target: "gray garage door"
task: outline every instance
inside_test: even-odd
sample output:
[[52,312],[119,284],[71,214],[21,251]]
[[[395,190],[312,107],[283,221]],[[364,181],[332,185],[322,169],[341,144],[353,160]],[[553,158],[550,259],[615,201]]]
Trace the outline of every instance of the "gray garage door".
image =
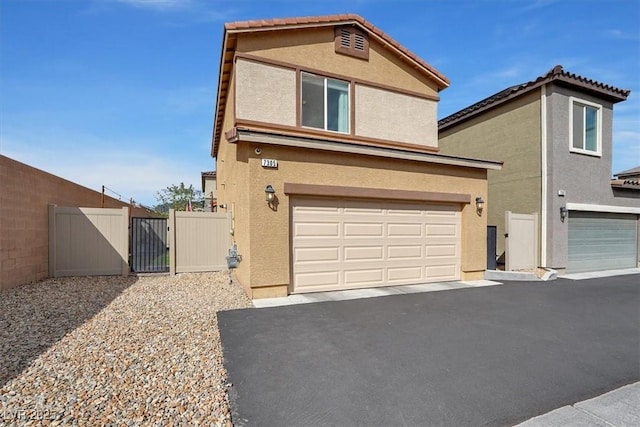
[[572,273],[637,267],[637,215],[625,214],[612,214],[592,212],[571,211],[569,217],[568,265],[567,272]]

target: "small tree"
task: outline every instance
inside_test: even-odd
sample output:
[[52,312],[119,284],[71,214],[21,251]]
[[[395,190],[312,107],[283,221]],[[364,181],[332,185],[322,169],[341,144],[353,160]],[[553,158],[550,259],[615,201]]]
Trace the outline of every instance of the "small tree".
[[178,211],[185,211],[189,200],[194,208],[201,206],[204,200],[203,193],[199,190],[195,189],[192,184],[187,187],[182,181],[179,185],[171,185],[163,189],[156,193],[156,200],[158,200],[159,204],[155,206],[155,211],[167,214],[170,208]]

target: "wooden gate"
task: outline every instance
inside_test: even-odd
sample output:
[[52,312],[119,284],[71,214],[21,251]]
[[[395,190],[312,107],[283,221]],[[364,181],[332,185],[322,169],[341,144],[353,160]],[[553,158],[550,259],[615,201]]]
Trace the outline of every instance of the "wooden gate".
[[129,271],[128,258],[128,224],[129,216],[127,207],[119,208],[91,208],[59,207],[49,204],[49,277],[100,275],[127,275]]
[[505,267],[506,271],[532,269],[538,267],[538,214],[516,214],[506,210],[505,225],[505,256],[506,260]]

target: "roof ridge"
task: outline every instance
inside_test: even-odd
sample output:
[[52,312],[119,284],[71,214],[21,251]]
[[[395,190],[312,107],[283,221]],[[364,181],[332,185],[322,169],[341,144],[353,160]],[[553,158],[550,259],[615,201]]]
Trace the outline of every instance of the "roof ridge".
[[438,121],[438,127],[440,128],[467,118],[472,115],[486,109],[496,105],[510,97],[525,93],[534,88],[551,81],[561,81],[568,84],[573,84],[588,90],[599,92],[602,96],[615,102],[625,101],[631,90],[622,89],[573,73],[564,70],[563,65],[555,65],[551,70],[533,80],[509,87],[450,115]]

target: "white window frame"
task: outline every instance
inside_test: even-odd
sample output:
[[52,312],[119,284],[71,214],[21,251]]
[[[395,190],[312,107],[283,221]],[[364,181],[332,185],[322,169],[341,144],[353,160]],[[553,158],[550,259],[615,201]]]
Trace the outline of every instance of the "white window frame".
[[[576,97],[569,97],[569,144],[570,152],[573,152],[598,157],[602,157],[602,112],[603,108],[602,105]],[[586,109],[584,109],[585,113],[583,115],[583,133],[582,138],[583,144],[583,148],[577,148],[573,146],[574,137],[573,132],[574,127],[573,124],[573,110],[576,103],[585,105],[597,109],[597,115],[596,146],[596,151],[588,150],[584,148],[586,136],[585,137],[586,117]]]
[[[304,71],[300,71],[300,126],[306,129],[312,129],[341,134],[350,134],[351,130],[351,82],[344,80],[325,76]],[[310,126],[306,126],[302,125],[302,74],[306,74],[314,77],[323,79],[323,103],[324,111],[323,118],[324,120],[322,129]],[[347,111],[348,115],[347,120],[347,131],[337,131],[328,129],[328,115],[327,108],[328,110],[327,98],[328,80],[332,80],[347,83]]]

